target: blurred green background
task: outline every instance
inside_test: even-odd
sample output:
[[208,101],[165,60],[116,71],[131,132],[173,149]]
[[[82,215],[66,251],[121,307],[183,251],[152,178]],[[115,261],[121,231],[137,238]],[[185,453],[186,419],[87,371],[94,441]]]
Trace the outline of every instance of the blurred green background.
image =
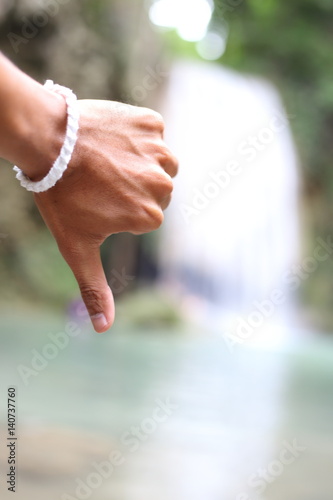
[[[227,48],[218,61],[240,71],[262,76],[274,82],[281,93],[288,115],[295,117],[290,121],[300,158],[302,183],[301,212],[303,227],[302,251],[305,256],[312,253],[317,235],[325,237],[331,233],[333,185],[332,169],[333,57],[331,48],[333,7],[330,1],[297,0],[293,2],[257,1],[216,1],[211,24],[216,32],[228,32]],[[28,42],[8,37],[8,32],[22,36],[23,19],[33,24],[33,17],[43,6],[43,2],[27,1],[2,2],[0,41],[1,50],[21,67],[40,81],[51,78],[76,89],[80,98],[92,97],[117,100],[155,107],[160,89],[154,89],[138,100],[133,88],[142,80],[147,65],[167,64],[177,57],[200,58],[193,43],[184,41],[172,29],[161,34],[154,29],[148,18],[149,3],[137,0],[85,0],[56,3],[57,15],[48,15],[48,21]],[[73,296],[77,294],[75,283],[49,237],[30,196],[19,189],[9,168],[1,168],[0,227],[2,235],[0,249],[1,274],[6,285],[0,289],[3,303],[21,298],[53,307],[57,304],[61,307]],[[320,328],[331,329],[333,325],[332,262],[329,258],[302,285],[300,296],[308,317]],[[128,236],[117,243],[117,249],[130,246],[135,249],[127,256],[128,266],[133,269],[137,261],[139,249],[147,247],[150,260],[154,262],[154,241],[138,243]],[[106,258],[110,253],[111,241],[105,251]]]
[[[159,231],[148,236],[116,235],[103,245],[102,254],[108,280],[114,281],[117,312],[115,328],[102,338],[93,334],[80,305],[76,283],[34,205],[31,195],[21,189],[6,161],[0,161],[0,277],[1,443],[6,435],[6,390],[11,384],[18,387],[19,473],[17,498],[27,500],[43,498],[68,500],[66,492],[75,499],[76,478],[85,479],[93,470],[92,461],[104,462],[111,451],[119,448],[126,457],[124,465],[85,497],[100,500],[186,500],[266,500],[332,500],[333,488],[331,473],[333,465],[333,344],[333,263],[330,257],[304,280],[298,294],[300,340],[297,344],[275,348],[239,346],[231,357],[222,338],[211,328],[192,324],[185,318],[176,298],[155,289],[154,280],[158,272]],[[210,28],[228,42],[215,63],[272,81],[279,91],[288,115],[299,157],[301,188],[299,207],[301,219],[301,255],[312,255],[318,236],[325,238],[332,233],[333,199],[332,143],[333,131],[333,4],[331,0],[296,0],[287,3],[274,0],[216,0]],[[0,4],[0,49],[16,64],[41,82],[48,78],[74,89],[80,98],[110,99],[157,108],[166,81],[142,94],[134,90],[142,83],[147,67],[168,66],[176,59],[202,60],[197,43],[184,40],[174,29],[158,29],[148,18],[152,2],[140,0],[3,0]],[[152,415],[158,400],[170,398],[178,408],[149,438],[145,436],[138,451],[130,454],[120,436]],[[262,493],[249,485],[249,477],[274,462],[285,446],[295,440],[306,449],[279,473],[271,473]],[[22,365],[31,369],[36,352],[43,353],[53,334],[61,336],[71,320],[81,333],[26,379],[22,375]],[[4,445],[0,445],[1,498],[8,498],[3,478],[7,467]],[[184,3],[189,24],[200,0]],[[35,32],[39,12],[48,18]],[[119,275],[125,267],[128,278],[124,283]]]

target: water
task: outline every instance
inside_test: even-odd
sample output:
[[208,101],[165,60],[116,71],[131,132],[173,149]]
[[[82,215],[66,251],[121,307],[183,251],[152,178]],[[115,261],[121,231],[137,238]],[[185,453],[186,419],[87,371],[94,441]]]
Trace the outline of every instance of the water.
[[[248,485],[249,477],[261,467],[267,467],[279,454],[284,440],[297,439],[308,448],[297,461],[287,467],[278,479],[269,485],[261,498],[269,500],[280,498],[295,500],[307,498],[299,484],[306,482],[308,491],[321,491],[321,500],[329,500],[333,492],[330,476],[333,460],[332,395],[333,371],[333,348],[331,343],[323,341],[290,351],[280,351],[239,348],[231,355],[222,339],[212,333],[189,329],[173,335],[166,331],[129,331],[118,326],[112,334],[100,336],[87,332],[78,337],[25,386],[17,373],[17,365],[30,362],[29,353],[34,347],[41,353],[46,342],[45,324],[50,327],[46,331],[60,332],[64,323],[59,319],[45,316],[39,319],[31,317],[23,326],[11,317],[11,339],[6,343],[6,320],[2,324],[1,377],[1,423],[5,423],[5,386],[15,384],[18,390],[19,470],[19,489],[16,497],[23,500],[58,499],[65,493],[75,495],[76,477],[85,481],[95,469],[93,463],[105,462],[113,451],[118,450],[125,461],[88,497],[100,500],[167,500],[189,498],[211,500],[240,499],[242,494],[256,499],[254,489]],[[161,402],[173,406],[168,415],[158,412],[163,421],[152,426],[151,419]],[[132,433],[133,426],[141,428],[141,438],[136,440],[137,447],[123,440],[124,433]],[[3,446],[0,452],[1,472],[5,471],[5,454]],[[312,471],[309,478],[302,477],[309,466]]]
[[[274,323],[283,323],[291,313],[293,296],[288,279],[292,267],[298,260],[298,176],[297,157],[290,130],[290,121],[295,117],[287,117],[277,91],[267,82],[237,73],[218,65],[180,61],[173,66],[161,109],[166,120],[166,142],[180,159],[180,170],[175,182],[173,201],[166,213],[166,219],[161,233],[160,258],[164,273],[164,283],[171,288],[190,315],[195,315],[205,323],[214,324],[218,328],[228,327],[233,318],[250,313],[254,309],[253,302],[268,299],[273,290],[278,289],[285,299],[274,315]],[[187,298],[196,298],[196,308],[191,301],[187,307]]]
[[[0,415],[2,444],[6,435],[6,388],[13,385],[17,386],[19,479],[16,498],[24,500],[90,498],[98,500],[273,500],[332,500],[333,434],[332,419],[333,347],[330,341],[307,339],[298,333],[291,319],[292,295],[284,277],[297,258],[298,224],[296,207],[298,185],[297,162],[287,119],[276,91],[267,84],[214,66],[180,62],[173,69],[166,98],[167,140],[182,161],[173,201],[167,213],[165,228],[161,234],[161,259],[165,273],[164,284],[177,300],[190,321],[186,328],[158,330],[127,329],[120,321],[109,334],[99,336],[85,329],[62,349],[51,347],[49,334],[61,334],[68,319],[42,312],[10,311],[1,316],[1,390]],[[232,332],[241,318],[248,320],[254,310],[253,300],[267,301],[277,288],[285,299],[283,306],[276,308],[248,338],[229,347],[224,333]],[[287,444],[291,446],[295,439],[304,450],[276,474],[277,461]],[[5,493],[6,451],[4,444],[0,447],[1,498],[11,498]],[[261,495],[251,482],[263,468],[271,471]],[[229,179],[220,185],[215,177],[228,171]],[[51,352],[51,356],[32,365],[36,356]],[[111,460],[112,453],[119,457],[110,474]]]

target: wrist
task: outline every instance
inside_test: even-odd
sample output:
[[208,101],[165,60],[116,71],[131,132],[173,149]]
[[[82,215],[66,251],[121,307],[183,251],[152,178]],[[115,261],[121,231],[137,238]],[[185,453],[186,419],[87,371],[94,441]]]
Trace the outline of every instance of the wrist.
[[78,136],[80,113],[77,103],[77,98],[71,89],[54,83],[52,80],[46,80],[44,87],[60,95],[65,99],[66,105],[66,134],[59,155],[46,175],[40,180],[35,181],[28,177],[18,166],[14,166],[13,170],[17,173],[16,178],[24,188],[35,193],[42,193],[52,188],[60,180],[67,169],[73,155]]
[[65,99],[61,96],[48,90],[14,66],[10,61],[0,54],[0,95],[1,99],[0,106],[1,117],[0,126],[0,156],[19,166],[24,173],[34,181],[41,180],[49,171],[60,152],[66,131],[67,111]]
[[42,179],[47,175],[53,164],[59,155],[63,144],[66,131],[67,113],[65,99],[60,95],[46,89],[41,85],[38,84],[38,89],[34,97],[33,103],[34,111],[31,109],[17,117],[15,129],[17,131],[16,140],[19,146],[19,150],[16,155],[17,159],[13,163],[17,164],[24,173],[33,181],[38,181]]

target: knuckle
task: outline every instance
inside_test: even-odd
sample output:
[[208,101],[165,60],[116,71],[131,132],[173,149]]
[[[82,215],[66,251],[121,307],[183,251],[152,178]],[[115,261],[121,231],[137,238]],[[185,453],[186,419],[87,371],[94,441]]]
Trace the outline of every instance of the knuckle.
[[151,110],[147,110],[149,111],[146,115],[146,122],[148,126],[157,131],[162,133],[164,130],[165,126],[163,118],[158,112]]
[[170,159],[170,163],[173,169],[173,176],[176,176],[178,172],[179,168],[179,162],[177,158],[173,155],[171,153]]
[[165,176],[165,178],[163,184],[163,189],[164,193],[166,193],[170,195],[173,191],[174,185],[172,179],[171,180],[170,176]]
[[151,222],[153,230],[155,230],[159,228],[162,224],[164,220],[164,216],[162,211],[163,210],[159,209],[157,210],[156,210]]
[[159,156],[161,165],[164,165],[170,163],[172,160],[172,156],[170,150],[166,147],[168,146],[160,146],[159,151]]
[[173,177],[177,174],[179,165],[178,159],[172,154],[169,148],[165,145],[160,145],[159,148],[158,153],[158,157],[160,165]]
[[152,112],[152,116],[153,116],[157,123],[164,125],[164,120],[161,114],[153,110]]
[[172,195],[171,194],[167,196],[162,200],[161,206],[164,211],[170,204],[172,199]]
[[164,218],[163,212],[161,208],[157,205],[155,206],[144,207],[145,217],[144,227],[146,232],[152,231],[157,229],[162,225]]
[[156,182],[158,187],[159,193],[161,196],[165,196],[167,194],[171,194],[173,190],[173,182],[170,176],[165,172],[161,170],[161,171],[158,175]]

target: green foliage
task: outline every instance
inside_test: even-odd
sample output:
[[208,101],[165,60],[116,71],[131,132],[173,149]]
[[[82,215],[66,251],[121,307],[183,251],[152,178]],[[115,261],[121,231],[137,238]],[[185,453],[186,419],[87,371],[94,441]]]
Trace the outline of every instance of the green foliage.
[[[273,80],[282,92],[287,106],[296,116],[293,125],[300,152],[306,180],[310,184],[313,180],[321,185],[324,194],[332,198],[332,164],[333,93],[333,53],[332,49],[333,35],[333,3],[327,0],[296,0],[290,2],[251,0],[245,1],[230,11],[222,8],[228,1],[216,0],[216,22],[227,22],[229,26],[229,38],[227,50],[222,59],[223,63],[241,70],[260,74]],[[221,12],[225,12],[225,18],[221,17]]]
[[48,300],[52,300],[53,303],[63,303],[69,300],[78,294],[77,285],[67,265],[61,256],[55,241],[51,238],[49,234],[43,231],[36,234],[34,238],[27,238],[20,246],[18,253],[18,258],[25,276],[37,296]]
[[152,288],[147,288],[136,291],[129,294],[117,301],[117,316],[121,317],[123,323],[134,326],[156,330],[163,327],[169,328],[181,325],[181,318],[178,305],[164,294]]
[[[133,39],[133,29],[138,23],[133,13],[142,8],[141,0],[72,0],[68,2],[59,2],[59,8],[56,15],[48,14],[48,22],[18,46],[18,51],[13,48],[7,34],[12,33],[22,37],[24,25],[29,22],[34,25],[34,15],[46,6],[47,0],[30,1],[17,0],[0,7],[0,49],[17,65],[42,83],[47,77],[74,89],[80,98],[95,98],[120,100],[122,94],[126,92],[126,73],[129,63],[129,52],[128,45]],[[0,272],[1,282],[0,293],[1,299],[9,301],[13,296],[20,295],[34,301],[42,300],[52,304],[63,303],[79,291],[68,267],[64,262],[51,235],[46,228],[34,204],[32,195],[19,186],[9,165],[0,160]]]
[[[215,23],[223,25],[228,24],[229,36],[226,53],[220,58],[222,63],[244,72],[258,74],[273,81],[279,89],[283,97],[288,113],[295,117],[290,122],[298,148],[303,177],[303,204],[312,215],[305,220],[312,243],[308,247],[313,247],[317,235],[326,236],[332,232],[333,209],[333,25],[333,2],[329,0],[294,0],[290,2],[282,2],[278,0],[244,0],[237,3],[229,0],[215,0]],[[331,284],[333,280],[333,268],[330,262],[321,264],[320,270],[312,275],[304,285],[302,296],[307,306],[316,310],[316,315],[321,317],[321,324],[333,327],[333,297]]]
[[[229,38],[226,52],[221,59],[221,63],[242,71],[261,75],[274,81],[282,94],[289,114],[295,117],[291,122],[299,152],[304,181],[304,206],[310,207],[311,216],[305,221],[310,227],[310,239],[313,243],[317,235],[325,236],[332,232],[333,209],[333,18],[333,0],[215,0],[214,26],[228,26]],[[23,19],[30,19],[43,2],[30,2],[17,0],[0,9],[0,48],[21,67],[41,81],[48,77],[74,88],[80,97],[88,97],[121,99],[128,94],[131,86],[141,79],[137,77],[151,61],[158,60],[160,46],[155,36],[150,33],[143,0],[72,0],[61,6],[59,13],[15,54],[9,45],[7,35],[10,31],[21,33]],[[34,206],[31,196],[19,189],[9,168],[0,165],[0,234],[9,235],[0,242],[0,270],[2,282],[6,284],[2,293],[7,293],[11,283],[17,289],[54,300],[70,298],[76,284],[47,232]],[[331,319],[325,322],[333,324],[333,294],[328,283],[333,282],[333,269],[331,264],[323,263],[320,271],[308,280],[303,291],[304,300]],[[172,53],[193,57],[195,53],[194,45],[182,41],[171,31],[164,37]],[[133,317],[140,321],[140,300],[139,307],[133,306]]]

